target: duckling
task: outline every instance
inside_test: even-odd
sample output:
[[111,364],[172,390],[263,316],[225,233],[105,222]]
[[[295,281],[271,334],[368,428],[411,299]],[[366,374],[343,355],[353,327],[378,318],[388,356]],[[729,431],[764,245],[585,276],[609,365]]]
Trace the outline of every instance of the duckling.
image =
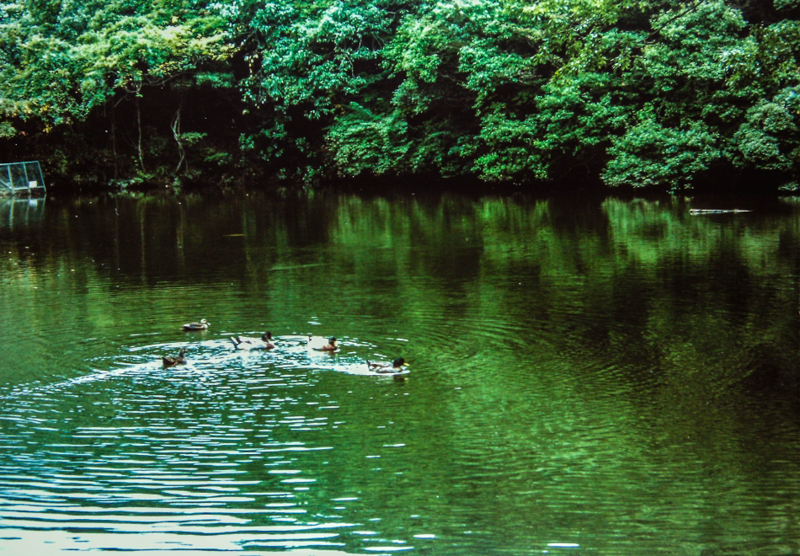
[[316,336],[310,336],[309,334],[307,344],[309,348],[318,351],[324,351],[333,352],[338,350],[337,340],[334,336],[326,340],[325,338]]
[[404,371],[403,367],[409,366],[401,356],[390,363],[374,362],[367,361],[367,365],[369,370],[376,373],[387,374],[395,374]]
[[255,349],[265,349],[267,350],[272,349],[276,346],[272,342],[272,337],[271,332],[268,331],[259,338],[242,336],[232,336],[231,340],[236,349],[252,350]]
[[163,363],[163,367],[169,367],[186,364],[185,354],[187,349],[181,347],[179,354],[176,356],[164,356],[162,359]]
[[205,319],[201,319],[201,322],[196,322],[188,323],[183,325],[183,331],[199,331],[208,329],[210,323]]

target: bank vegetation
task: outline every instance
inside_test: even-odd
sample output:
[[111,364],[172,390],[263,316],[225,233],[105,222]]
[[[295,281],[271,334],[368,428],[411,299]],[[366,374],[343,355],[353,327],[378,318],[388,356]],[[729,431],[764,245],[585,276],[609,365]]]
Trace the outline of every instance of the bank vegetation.
[[725,186],[739,182],[758,190],[796,189],[800,172],[800,2],[796,0],[346,0],[218,0],[23,0],[0,3],[0,150],[7,161],[40,159],[51,183],[64,188],[95,186],[117,188],[198,184],[315,187],[341,180],[376,181],[452,178],[483,184],[504,184],[530,191],[572,183],[678,192],[705,182]]

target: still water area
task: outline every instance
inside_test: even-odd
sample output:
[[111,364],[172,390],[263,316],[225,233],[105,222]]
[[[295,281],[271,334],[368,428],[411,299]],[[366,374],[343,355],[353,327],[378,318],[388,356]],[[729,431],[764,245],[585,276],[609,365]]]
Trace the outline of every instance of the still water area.
[[[330,193],[287,198],[262,195],[0,200],[0,553],[8,555],[117,552],[145,555],[281,554],[335,556],[370,554],[490,555],[771,555],[800,554],[800,201],[780,198],[734,213],[691,213],[697,200],[535,199],[448,194],[372,196]],[[268,329],[276,339],[274,350],[236,351],[231,335],[259,336]],[[368,372],[366,360],[389,361],[398,356],[410,363],[403,380]],[[306,336],[337,337],[340,349],[332,354],[308,349]],[[161,357],[186,349],[186,365],[164,368]],[[204,318],[212,324],[203,332],[183,332],[182,324]]]

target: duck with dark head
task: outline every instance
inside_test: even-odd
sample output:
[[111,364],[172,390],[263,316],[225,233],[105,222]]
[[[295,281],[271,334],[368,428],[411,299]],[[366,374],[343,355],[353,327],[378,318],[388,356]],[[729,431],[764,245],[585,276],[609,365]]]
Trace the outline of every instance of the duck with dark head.
[[327,339],[317,336],[308,336],[308,347],[313,350],[318,351],[334,352],[339,349],[336,337],[331,337]]
[[396,374],[404,371],[404,367],[408,366],[403,357],[401,357],[394,360],[390,363],[384,362],[371,362],[367,360],[368,369],[372,372],[383,374]]
[[261,349],[269,350],[275,348],[272,338],[271,332],[267,330],[260,338],[243,336],[232,336],[231,341],[236,349],[248,350]]
[[163,367],[171,367],[186,364],[185,354],[187,349],[181,347],[179,354],[176,356],[164,356],[162,359]]

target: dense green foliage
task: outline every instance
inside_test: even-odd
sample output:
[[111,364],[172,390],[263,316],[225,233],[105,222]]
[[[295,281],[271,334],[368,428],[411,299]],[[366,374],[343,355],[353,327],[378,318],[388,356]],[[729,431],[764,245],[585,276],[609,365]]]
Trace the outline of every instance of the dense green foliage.
[[442,0],[296,0],[290,3],[255,0],[66,1],[21,0],[0,5],[0,145],[8,159],[41,158],[48,174],[99,183],[174,182],[268,178],[274,182],[314,184],[337,178],[416,175],[463,176],[535,187],[536,183],[600,179],[608,185],[679,190],[711,176],[758,173],[791,186],[800,175],[800,1],[554,0]]

